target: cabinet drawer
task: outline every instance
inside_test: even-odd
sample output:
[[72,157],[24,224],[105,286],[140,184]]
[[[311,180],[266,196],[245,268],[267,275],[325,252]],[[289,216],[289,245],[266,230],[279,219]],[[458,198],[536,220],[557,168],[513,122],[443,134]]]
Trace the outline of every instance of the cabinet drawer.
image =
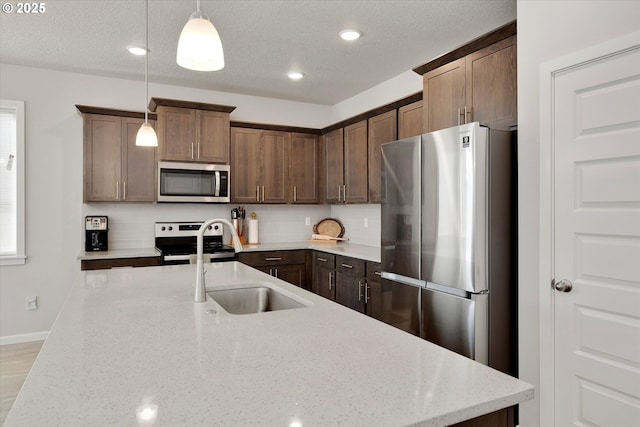
[[379,281],[381,278],[381,264],[379,263],[371,262],[367,262],[366,265],[366,277],[368,281]]
[[296,250],[292,251],[279,251],[257,252],[241,252],[237,255],[240,262],[253,266],[262,266],[292,264],[305,264],[305,252],[302,250]]
[[336,256],[328,253],[322,252],[314,252],[313,259],[314,268],[315,267],[330,269],[334,269],[336,264]]
[[366,261],[359,259],[340,256],[336,256],[336,271],[346,274],[354,276],[365,277],[365,265]]

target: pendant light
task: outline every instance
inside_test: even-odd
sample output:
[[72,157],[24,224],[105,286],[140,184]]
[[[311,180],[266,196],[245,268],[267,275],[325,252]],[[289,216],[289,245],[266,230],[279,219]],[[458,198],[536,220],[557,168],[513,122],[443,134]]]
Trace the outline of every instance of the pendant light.
[[157,147],[158,143],[157,136],[153,128],[148,121],[148,109],[147,105],[148,101],[148,56],[149,52],[148,45],[148,0],[146,0],[145,5],[146,8],[145,13],[146,18],[145,27],[145,52],[146,50],[145,59],[145,105],[144,109],[145,113],[145,120],[138,131],[136,137],[136,146],[142,146]]
[[189,20],[184,27],[180,35],[178,44],[176,61],[179,66],[196,71],[216,71],[224,68],[224,54],[220,38],[216,29],[207,16],[200,11],[200,0],[197,0],[197,10],[190,16]]

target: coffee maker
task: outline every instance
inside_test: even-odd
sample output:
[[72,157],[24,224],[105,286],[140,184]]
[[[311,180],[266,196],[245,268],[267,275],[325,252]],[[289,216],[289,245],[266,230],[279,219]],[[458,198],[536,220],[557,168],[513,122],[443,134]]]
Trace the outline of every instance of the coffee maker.
[[98,251],[108,251],[108,216],[85,216],[85,251],[89,252]]

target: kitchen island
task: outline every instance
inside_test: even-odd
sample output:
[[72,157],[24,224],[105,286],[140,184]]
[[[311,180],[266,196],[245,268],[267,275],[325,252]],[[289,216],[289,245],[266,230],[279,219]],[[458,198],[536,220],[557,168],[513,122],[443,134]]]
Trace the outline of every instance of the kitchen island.
[[88,271],[81,272],[7,418],[4,426],[125,426],[192,426],[196,425],[273,426],[445,426],[509,407],[534,397],[532,386],[242,264],[229,262],[205,265],[207,290],[263,283],[306,305],[301,308],[251,314],[230,314],[210,297],[203,303],[193,303],[195,266],[187,265]]

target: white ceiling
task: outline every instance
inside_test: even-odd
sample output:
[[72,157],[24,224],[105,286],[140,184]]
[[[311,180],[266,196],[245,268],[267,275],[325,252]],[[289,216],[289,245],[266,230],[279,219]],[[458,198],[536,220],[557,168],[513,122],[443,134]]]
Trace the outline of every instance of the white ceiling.
[[[218,72],[198,72],[180,68],[175,61],[177,42],[181,30],[196,6],[196,0],[149,0],[149,78],[152,82],[329,105],[333,105],[354,95],[426,62],[516,18],[516,0],[391,0],[201,0],[201,9],[213,22],[222,38],[226,67]],[[5,63],[139,80],[144,78],[144,59],[130,54],[126,48],[133,45],[144,46],[145,0],[46,0],[44,14],[0,13],[0,62]],[[356,27],[364,33],[359,41],[348,43],[339,39],[337,32],[346,27]],[[293,68],[307,74],[303,80],[295,82],[285,76]]]

